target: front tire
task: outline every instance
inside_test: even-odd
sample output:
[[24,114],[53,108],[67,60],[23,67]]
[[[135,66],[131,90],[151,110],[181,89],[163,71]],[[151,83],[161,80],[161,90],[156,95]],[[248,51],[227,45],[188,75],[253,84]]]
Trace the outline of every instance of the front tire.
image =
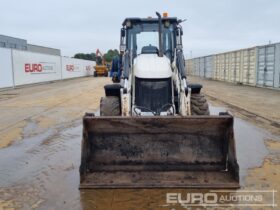
[[100,116],[119,116],[121,115],[120,102],[119,98],[115,96],[105,96],[107,97],[102,97],[100,101]]
[[192,94],[191,97],[191,114],[194,115],[210,115],[208,102],[207,101],[205,96],[204,95],[199,93],[200,94]]

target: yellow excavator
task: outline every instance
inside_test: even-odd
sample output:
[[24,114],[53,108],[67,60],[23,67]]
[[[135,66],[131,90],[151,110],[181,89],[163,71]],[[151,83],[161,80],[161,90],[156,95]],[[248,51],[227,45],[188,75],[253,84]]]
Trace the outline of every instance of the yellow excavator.
[[[94,66],[95,71],[94,72],[94,77],[97,77],[102,76],[107,77],[108,75],[109,69],[108,71],[108,66],[106,64],[105,59],[103,55],[98,48],[96,51],[96,66]],[[98,58],[97,60],[98,56],[102,57],[101,58],[101,62]]]
[[160,188],[164,187],[187,188],[239,188],[239,167],[236,156],[233,122],[233,116],[226,112],[215,115],[210,115],[209,108],[206,98],[202,93],[202,85],[189,83],[186,74],[183,53],[182,39],[183,31],[180,23],[183,21],[173,17],[162,16],[157,12],[157,18],[126,18],[122,24],[120,49],[122,57],[121,67],[122,71],[120,83],[109,84],[104,87],[106,96],[101,98],[100,105],[100,116],[88,112],[83,119],[83,131],[82,152],[80,170],[80,188]]

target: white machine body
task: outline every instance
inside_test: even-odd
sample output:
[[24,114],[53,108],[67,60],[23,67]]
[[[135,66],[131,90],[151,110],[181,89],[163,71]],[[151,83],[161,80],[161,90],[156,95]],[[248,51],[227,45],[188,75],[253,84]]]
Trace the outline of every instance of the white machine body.
[[138,78],[158,79],[163,78],[168,78],[172,77],[172,69],[170,63],[170,61],[166,56],[160,57],[156,54],[141,54],[134,59],[134,67],[133,65],[134,76]]

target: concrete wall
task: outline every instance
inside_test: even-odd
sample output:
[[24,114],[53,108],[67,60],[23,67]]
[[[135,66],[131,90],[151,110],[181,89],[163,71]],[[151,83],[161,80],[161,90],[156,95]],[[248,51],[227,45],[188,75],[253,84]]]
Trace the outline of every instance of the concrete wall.
[[31,52],[19,50],[15,50],[3,48],[0,48],[0,88],[7,88],[22,85],[38,83],[59,80],[71,78],[89,76],[93,76],[95,62],[79,59],[68,58],[64,57]]
[[62,78],[64,79],[78,77],[88,76],[93,75],[94,68],[95,64],[95,62],[88,61],[84,60],[71,58],[63,57],[62,58]]
[[13,80],[12,63],[12,58],[11,51],[10,49],[0,48],[0,88],[14,87],[13,86]]
[[61,80],[61,60],[59,56],[55,56],[35,53],[23,51],[17,51],[13,50],[13,61],[14,75],[15,85],[20,85],[36,83],[44,82],[48,81]]

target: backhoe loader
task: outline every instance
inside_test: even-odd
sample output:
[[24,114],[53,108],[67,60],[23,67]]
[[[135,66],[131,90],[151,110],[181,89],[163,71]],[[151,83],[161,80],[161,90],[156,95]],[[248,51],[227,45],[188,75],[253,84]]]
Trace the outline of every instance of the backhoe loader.
[[[107,77],[108,75],[108,68],[106,64],[104,56],[100,51],[98,48],[96,51],[96,65],[94,67],[95,71],[94,72],[94,77],[104,76]],[[97,60],[98,56],[100,56],[101,60]]]
[[233,116],[226,112],[218,115],[209,115],[209,108],[206,98],[201,92],[202,86],[198,84],[192,84],[187,81],[184,61],[182,41],[183,30],[180,24],[183,21],[172,17],[162,17],[158,12],[156,18],[126,18],[122,24],[120,44],[122,72],[120,83],[110,84],[104,86],[106,96],[101,98],[100,105],[100,117],[92,113],[86,113],[83,119],[83,131],[82,150],[80,170],[80,188],[200,188],[239,188],[239,168],[236,157],[235,144],[233,129]]

